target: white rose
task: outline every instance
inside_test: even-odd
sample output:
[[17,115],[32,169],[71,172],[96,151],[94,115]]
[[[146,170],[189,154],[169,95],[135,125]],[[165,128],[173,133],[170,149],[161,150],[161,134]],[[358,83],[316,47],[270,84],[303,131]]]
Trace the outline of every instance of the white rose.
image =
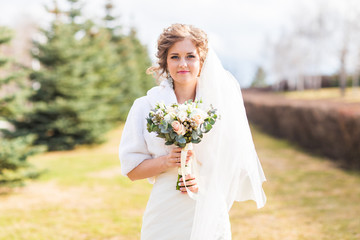
[[198,126],[204,122],[204,120],[207,116],[206,112],[202,111],[204,110],[199,109],[195,109],[190,115],[190,117],[197,125]]
[[187,116],[187,112],[185,111],[180,111],[177,116],[180,121],[182,122],[186,120]]
[[206,118],[207,116],[207,114],[204,110],[197,108],[193,110],[190,115],[190,118],[192,118],[196,115],[200,115],[201,117],[202,118]]
[[170,108],[169,106],[166,110],[167,113],[175,113],[175,108],[170,106]]
[[180,104],[178,108],[180,112],[185,111],[185,113],[188,109],[188,106],[184,104],[181,104],[181,106]]
[[164,122],[165,121],[168,123],[170,123],[172,119],[170,115],[171,114],[167,114],[164,118]]
[[171,119],[174,119],[176,117],[176,113],[174,112],[169,112],[168,115],[170,115]]

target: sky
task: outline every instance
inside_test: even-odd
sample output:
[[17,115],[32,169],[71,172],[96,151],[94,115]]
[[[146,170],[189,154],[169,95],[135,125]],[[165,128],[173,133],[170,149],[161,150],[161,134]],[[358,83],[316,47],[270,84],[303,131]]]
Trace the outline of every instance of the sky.
[[[266,39],[273,39],[279,36],[280,32],[290,27],[291,20],[299,7],[311,10],[316,2],[324,2],[342,8],[344,2],[352,0],[240,0],[183,0],[179,1],[169,0],[113,0],[115,7],[114,14],[118,16],[121,24],[125,26],[125,30],[132,26],[137,29],[140,40],[147,46],[151,58],[155,62],[156,45],[157,39],[162,30],[174,23],[182,23],[191,24],[202,29],[208,34],[210,43],[219,56],[225,68],[233,73],[242,86],[248,86],[251,82],[258,66],[262,64],[266,47]],[[44,10],[44,5],[52,6],[53,0],[0,0],[0,25],[14,26],[23,19],[31,18],[36,22],[43,25],[51,21],[51,16]],[[84,15],[98,21],[104,14],[104,6],[106,0],[85,0]],[[60,6],[64,6],[65,0],[58,0]]]

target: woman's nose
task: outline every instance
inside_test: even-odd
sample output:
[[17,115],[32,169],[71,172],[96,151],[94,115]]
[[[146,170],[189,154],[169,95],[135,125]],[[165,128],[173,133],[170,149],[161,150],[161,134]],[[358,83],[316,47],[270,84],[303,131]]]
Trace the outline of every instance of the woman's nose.
[[181,59],[180,60],[179,66],[182,67],[186,67],[187,65],[186,60],[183,58]]

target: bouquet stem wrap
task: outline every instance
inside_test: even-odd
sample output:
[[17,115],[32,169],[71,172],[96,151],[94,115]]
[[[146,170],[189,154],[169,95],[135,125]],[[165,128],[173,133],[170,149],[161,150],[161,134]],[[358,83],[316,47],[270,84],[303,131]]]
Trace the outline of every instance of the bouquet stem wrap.
[[192,143],[187,143],[183,149],[182,147],[181,154],[181,166],[178,170],[178,180],[176,188],[178,190],[180,190],[179,182],[180,183],[179,179],[182,177],[182,182],[183,182],[188,194],[192,199],[196,200],[197,198],[197,193],[195,193],[189,190],[186,182],[185,177],[186,175],[190,174],[194,175],[197,171],[196,170],[196,165],[193,161],[194,157],[191,157],[188,164],[186,166],[186,162],[187,154],[189,150],[193,150],[193,146]]

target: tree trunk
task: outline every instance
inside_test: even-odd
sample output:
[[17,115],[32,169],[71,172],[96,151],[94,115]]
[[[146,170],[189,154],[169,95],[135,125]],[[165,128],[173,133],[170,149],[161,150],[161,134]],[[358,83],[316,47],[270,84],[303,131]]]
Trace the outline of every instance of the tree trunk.
[[345,44],[344,45],[342,51],[341,49],[340,64],[340,77],[339,75],[340,79],[340,86],[341,96],[343,97],[345,96],[346,80],[347,76],[346,71],[346,62],[347,48]]
[[352,82],[352,86],[353,92],[355,95],[358,91],[359,87],[360,68],[360,51],[359,53],[356,66],[355,68],[353,77]]

